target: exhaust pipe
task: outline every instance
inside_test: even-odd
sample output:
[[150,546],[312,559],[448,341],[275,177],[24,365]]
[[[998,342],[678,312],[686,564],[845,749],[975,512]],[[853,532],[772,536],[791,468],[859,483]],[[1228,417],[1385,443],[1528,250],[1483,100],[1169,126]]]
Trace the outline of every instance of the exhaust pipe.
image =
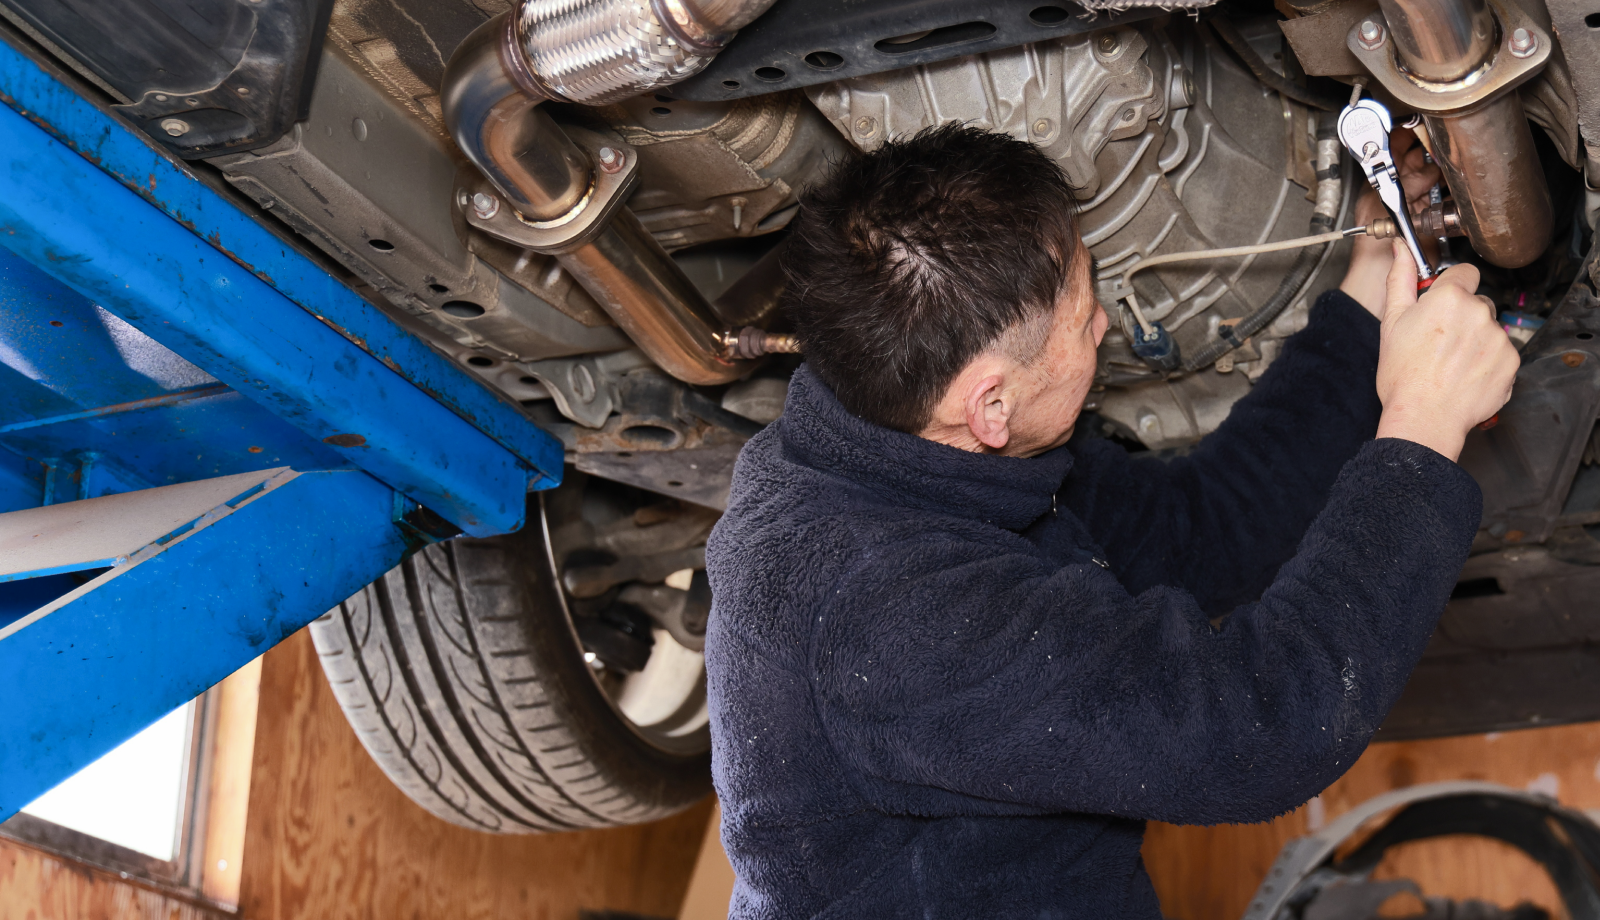
[[[749,349],[736,348],[740,332],[723,328],[698,290],[619,200],[626,187],[602,183],[599,169],[614,172],[618,164],[599,164],[538,106],[545,101],[602,105],[673,84],[702,70],[738,29],[763,13],[773,0],[524,0],[474,31],[452,56],[445,73],[442,97],[446,126],[458,145],[515,213],[517,223],[542,233],[539,251],[552,252],[648,356],[671,375],[689,384],[714,385],[736,380],[750,368]],[[793,345],[774,337],[772,350]]]
[[1459,208],[1461,225],[1475,250],[1492,263],[1509,269],[1528,265],[1543,253],[1552,238],[1553,208],[1526,116],[1514,86],[1536,74],[1549,54],[1551,37],[1512,1],[1491,3],[1486,0],[1379,0],[1388,29],[1370,19],[1351,32],[1351,48],[1391,93],[1421,113],[1430,149]]

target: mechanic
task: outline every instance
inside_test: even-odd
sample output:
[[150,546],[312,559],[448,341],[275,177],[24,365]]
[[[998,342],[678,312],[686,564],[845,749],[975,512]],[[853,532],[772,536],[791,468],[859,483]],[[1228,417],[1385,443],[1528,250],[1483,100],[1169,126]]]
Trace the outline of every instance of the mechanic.
[[[807,196],[790,241],[788,309],[806,352],[780,419],[750,441],[738,460],[730,503],[706,550],[715,600],[706,647],[715,782],[723,807],[723,840],[737,874],[732,918],[973,918],[1160,917],[1159,903],[1139,857],[1145,820],[1204,824],[1265,821],[1303,804],[1351,767],[1397,698],[1443,610],[1480,520],[1481,493],[1455,461],[1467,432],[1506,402],[1519,360],[1466,264],[1450,269],[1418,300],[1414,265],[1400,245],[1359,244],[1341,291],[1330,291],[1223,425],[1185,456],[1165,462],[1075,430],[1108,321],[1093,292],[1091,258],[1074,230],[1074,195],[1057,165],[1028,143],[964,126],[943,126],[843,162]],[[1413,150],[1403,180],[1414,197],[1434,182]]]

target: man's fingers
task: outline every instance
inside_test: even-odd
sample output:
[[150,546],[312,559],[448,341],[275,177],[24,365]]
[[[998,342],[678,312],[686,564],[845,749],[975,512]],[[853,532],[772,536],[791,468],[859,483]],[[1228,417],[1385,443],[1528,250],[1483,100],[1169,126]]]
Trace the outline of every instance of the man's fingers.
[[1386,280],[1387,306],[1386,318],[1397,317],[1398,313],[1417,301],[1417,279],[1416,266],[1406,246],[1399,239],[1392,242],[1394,259]]
[[1451,267],[1438,275],[1433,287],[1448,286],[1458,287],[1468,294],[1475,294],[1481,278],[1479,270],[1476,266],[1466,263],[1462,263]]

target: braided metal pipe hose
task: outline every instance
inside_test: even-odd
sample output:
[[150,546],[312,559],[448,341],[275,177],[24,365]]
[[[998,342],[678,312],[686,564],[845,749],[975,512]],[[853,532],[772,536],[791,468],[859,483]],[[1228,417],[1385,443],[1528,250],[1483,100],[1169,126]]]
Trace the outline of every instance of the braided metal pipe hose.
[[624,206],[593,230],[577,217],[586,209],[616,206],[594,193],[597,164],[538,106],[545,100],[600,105],[664,87],[698,73],[738,30],[770,7],[773,0],[526,0],[475,30],[453,54],[445,73],[442,100],[446,126],[460,148],[522,220],[545,226],[573,226],[574,237],[539,249],[554,254],[654,362],[682,381],[710,386],[742,377],[750,363],[722,346],[724,331],[704,298]]

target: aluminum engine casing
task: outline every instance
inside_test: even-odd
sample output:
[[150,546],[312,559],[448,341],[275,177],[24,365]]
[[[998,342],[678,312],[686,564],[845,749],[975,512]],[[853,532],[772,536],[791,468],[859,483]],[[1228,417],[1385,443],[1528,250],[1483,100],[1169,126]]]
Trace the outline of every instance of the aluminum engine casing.
[[[1307,300],[1337,276],[1326,259],[1300,299],[1228,361],[1170,381],[1162,380],[1133,355],[1128,341],[1133,319],[1111,294],[1120,286],[1120,272],[1138,257],[1291,238],[1309,232],[1315,124],[1307,111],[1266,90],[1205,32],[1181,22],[1116,28],[816,87],[807,91],[818,108],[861,150],[938,123],[967,122],[1034,142],[1059,163],[1082,201],[1078,226],[1097,263],[1100,297],[1115,321],[1101,348],[1099,374],[1088,407],[1153,449],[1186,445],[1215,429],[1279,350],[1282,337],[1304,326]],[[1213,338],[1219,321],[1245,316],[1272,294],[1296,256],[1292,251],[1241,259],[1155,268],[1135,276],[1134,287],[1149,319],[1162,321],[1187,354]],[[1245,30],[1262,44],[1281,40],[1273,28]]]

